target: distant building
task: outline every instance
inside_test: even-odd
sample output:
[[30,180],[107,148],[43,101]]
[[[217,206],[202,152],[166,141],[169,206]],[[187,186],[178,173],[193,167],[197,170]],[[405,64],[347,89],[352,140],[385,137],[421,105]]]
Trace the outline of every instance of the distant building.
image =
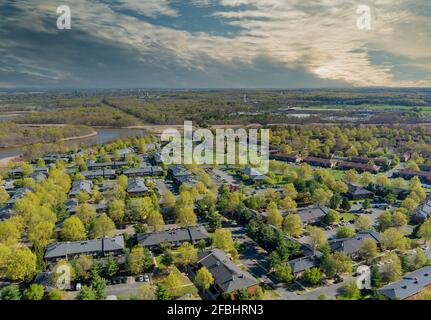
[[145,180],[142,178],[138,178],[132,178],[128,179],[127,193],[134,196],[147,194],[149,190],[145,184]]
[[286,154],[279,152],[270,155],[271,160],[274,160],[287,162],[298,163],[302,161],[303,159],[304,158],[297,154]]
[[77,181],[73,182],[71,190],[69,193],[69,196],[73,197],[77,195],[78,193],[82,191],[87,193],[91,193],[93,184],[92,181],[86,180],[80,180],[82,181]]
[[63,259],[72,259],[82,254],[95,256],[98,257],[108,254],[118,255],[123,253],[124,248],[125,248],[123,236],[118,236],[111,238],[107,238],[92,240],[87,240],[71,242],[61,242],[52,244],[47,247],[44,258],[48,261],[53,262]]
[[330,208],[322,206],[318,206],[316,207],[311,207],[301,208],[297,210],[297,213],[300,217],[303,223],[307,225],[316,223],[316,222],[320,221],[327,215],[330,210]]
[[123,171],[123,174],[127,176],[128,177],[134,177],[155,176],[159,176],[163,175],[163,169],[159,166],[146,166],[148,167],[133,168],[127,169]]
[[141,246],[149,248],[150,250],[154,250],[159,248],[162,243],[167,243],[173,246],[180,246],[183,242],[188,242],[192,244],[197,244],[200,240],[204,240],[207,243],[209,243],[210,238],[208,233],[203,226],[192,226],[192,227],[173,229],[150,233],[140,234],[137,235],[137,241]]
[[431,266],[427,266],[410,273],[406,275],[400,280],[387,285],[378,290],[378,294],[379,293],[385,296],[390,299],[395,300],[410,300],[414,299],[417,295],[426,289],[431,289]]
[[19,199],[23,198],[26,193],[34,190],[31,190],[33,189],[26,187],[22,187],[24,188],[17,189],[15,193],[10,197],[6,203],[6,204],[11,205],[15,204]]
[[256,169],[248,167],[241,170],[241,174],[242,173],[246,175],[254,182],[263,182],[269,178]]
[[359,231],[354,237],[348,238],[336,239],[329,242],[330,247],[334,251],[343,252],[351,256],[355,256],[362,245],[365,239],[371,239],[378,244],[380,243],[380,236],[378,232],[372,231]]
[[370,172],[375,174],[379,172],[381,168],[379,166],[373,165],[364,164],[360,163],[348,162],[339,162],[336,167],[343,170],[347,170],[354,169],[358,171],[359,172]]
[[302,161],[312,166],[315,166],[329,168],[334,168],[337,163],[337,161],[333,159],[329,159],[313,157],[307,157]]
[[429,172],[423,171],[419,171],[404,169],[405,170],[400,170],[397,175],[405,179],[412,179],[413,177],[417,177],[423,182],[427,183],[431,183],[431,173]]
[[361,186],[358,186],[354,184],[350,183],[349,182],[348,187],[347,196],[352,200],[358,200],[363,199],[372,198],[374,194],[370,191]]
[[96,179],[100,178],[107,179],[114,179],[116,178],[116,174],[115,170],[109,169],[100,169],[98,170],[92,170],[81,172],[82,175],[87,179]]
[[426,198],[414,211],[411,215],[410,217],[411,217],[412,222],[417,223],[423,223],[423,222],[431,217],[431,197],[430,195],[426,197]]

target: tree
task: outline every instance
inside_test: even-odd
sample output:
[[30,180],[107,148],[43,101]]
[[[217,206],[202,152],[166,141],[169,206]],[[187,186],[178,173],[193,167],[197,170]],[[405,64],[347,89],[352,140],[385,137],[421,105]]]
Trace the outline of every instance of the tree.
[[171,273],[163,280],[163,284],[168,288],[171,295],[174,295],[178,288],[180,287],[181,283],[181,279],[178,273]]
[[4,287],[0,292],[0,300],[20,300],[21,298],[21,294],[18,285],[11,285]]
[[147,217],[147,224],[155,230],[153,231],[157,231],[161,230],[161,229],[164,224],[163,216],[162,215],[158,210],[154,210],[149,213]]
[[284,221],[283,228],[284,231],[288,234],[293,237],[297,237],[301,235],[303,232],[303,226],[302,221],[299,215],[297,214],[291,214],[287,215]]
[[97,296],[95,290],[90,286],[82,286],[80,291],[78,294],[77,299],[80,300],[96,300],[97,298]]
[[53,222],[49,221],[42,221],[34,225],[30,225],[29,228],[28,234],[28,238],[35,246],[39,246],[43,248],[51,242],[54,237],[55,231],[55,225]]
[[177,250],[177,257],[176,262],[181,265],[184,266],[195,263],[198,259],[197,255],[197,251],[194,247],[194,246],[187,242],[184,242]]
[[8,193],[7,192],[4,187],[0,187],[0,204],[4,204],[8,201],[10,197]]
[[113,221],[104,213],[103,213],[95,220],[91,224],[89,233],[91,238],[95,239],[100,238],[102,238],[106,236],[111,236],[115,235],[116,227]]
[[167,190],[163,196],[163,206],[168,207],[174,207],[176,202],[176,198],[175,197],[171,191]]
[[351,259],[343,252],[336,252],[333,254],[333,258],[335,262],[335,267],[337,275],[338,274],[348,273],[352,273],[353,265]]
[[348,226],[342,226],[338,228],[336,234],[337,239],[347,238],[351,238],[352,237],[356,234],[353,228],[352,228]]
[[365,215],[360,215],[355,222],[355,227],[361,231],[363,231],[370,230],[372,226],[372,221],[369,217]]
[[291,197],[287,196],[282,200],[281,199],[280,204],[283,209],[289,212],[289,213],[296,212],[297,207],[297,203]]
[[1,243],[0,244],[0,278],[6,276],[8,263],[9,263],[9,259],[12,252],[11,248]]
[[143,283],[139,288],[138,293],[138,298],[142,300],[156,300],[156,294],[154,289],[151,284],[147,283]]
[[430,241],[431,239],[431,219],[428,219],[420,226],[418,231],[417,234],[418,237],[424,240],[424,243],[426,243]]
[[371,208],[371,203],[370,199],[365,199],[362,204],[362,208],[366,210]]
[[283,282],[287,284],[292,282],[294,278],[290,265],[286,263],[279,263],[281,264],[277,264],[274,268],[274,273],[277,278],[278,279]]
[[24,290],[24,293],[23,298],[26,300],[42,300],[42,299],[44,295],[44,288],[42,285],[36,284],[31,284],[28,288]]
[[345,211],[350,211],[351,207],[351,205],[349,199],[347,197],[343,197],[342,204],[341,202],[340,208]]
[[267,220],[268,224],[270,224],[280,229],[283,221],[283,218],[278,209],[276,204],[273,202],[271,202],[268,207],[267,216]]
[[292,199],[296,199],[298,195],[298,193],[295,187],[292,183],[289,183],[284,186],[284,188],[285,196],[290,198]]
[[119,269],[118,263],[116,259],[111,255],[109,255],[107,259],[107,261],[105,269],[105,274],[110,278],[111,278],[115,275],[116,275]]
[[93,266],[94,262],[93,257],[90,255],[80,255],[78,258],[73,261],[74,268],[76,273],[76,276],[80,279],[89,279],[91,274],[91,270]]
[[169,266],[173,264],[174,262],[174,258],[172,253],[171,250],[165,250],[165,251],[162,256],[161,261],[165,266]]
[[223,250],[230,253],[235,250],[235,246],[233,241],[232,236],[231,230],[227,229],[218,229],[214,232],[213,239],[213,246],[215,247]]
[[125,204],[123,200],[117,199],[113,199],[108,205],[107,212],[108,210],[108,215],[115,223],[120,224],[122,223],[124,218],[125,212]]
[[394,249],[405,250],[408,246],[408,241],[404,236],[404,234],[395,228],[390,228],[386,230],[381,234],[381,244],[384,249],[389,250],[396,250]]
[[362,241],[362,243],[358,249],[358,255],[369,263],[379,254],[379,249],[378,249],[376,241],[370,238],[367,238]]
[[2,243],[10,247],[16,245],[21,236],[21,228],[18,223],[10,219],[8,219],[0,223],[0,243]]
[[177,222],[180,226],[185,227],[191,226],[196,224],[197,218],[196,214],[193,212],[193,208],[189,206],[187,206],[179,209],[177,213],[176,220],[176,224]]
[[86,232],[85,227],[81,220],[77,217],[73,216],[64,221],[63,225],[60,231],[60,238],[64,241],[75,241],[82,240],[86,238]]
[[322,188],[317,188],[313,193],[311,198],[311,202],[316,205],[323,206],[328,204],[333,195],[333,194],[330,190],[326,190]]
[[127,256],[126,261],[126,266],[128,271],[133,274],[137,274],[142,273],[145,268],[149,268],[152,264],[152,257],[150,252],[146,249],[140,246],[135,246]]
[[384,257],[382,261],[383,264],[380,270],[380,275],[382,280],[386,283],[395,281],[401,278],[402,274],[402,267],[400,259],[397,254],[396,255],[393,251]]
[[344,284],[343,285],[341,289],[341,295],[339,298],[343,300],[357,300],[361,298],[361,294],[359,289],[355,281],[349,281]]
[[156,288],[156,294],[157,300],[170,300],[171,297],[168,290],[165,285],[161,284],[158,284]]
[[94,206],[90,204],[86,203],[77,206],[76,217],[77,217],[81,220],[84,225],[86,229],[88,229],[91,223],[96,217],[96,210]]
[[128,185],[128,180],[127,176],[124,175],[120,175],[117,179],[117,181],[118,185],[122,187],[123,189],[127,189]]
[[419,204],[416,200],[411,197],[408,197],[404,200],[403,200],[400,206],[402,207],[400,208],[405,208],[409,213],[413,212],[418,206]]
[[76,194],[76,199],[77,199],[79,204],[83,204],[90,200],[91,197],[90,196],[87,192],[83,191],[79,191],[77,195]]
[[326,233],[321,229],[317,227],[311,226],[310,225],[307,229],[308,232],[311,239],[312,245],[315,249],[320,248],[326,244],[327,244],[327,240]]
[[196,287],[197,286],[203,290],[207,290],[214,282],[214,279],[212,275],[208,270],[206,267],[202,267],[197,271],[196,275],[195,280]]
[[91,286],[93,289],[97,300],[105,300],[107,295],[106,294],[106,280],[103,278],[99,276],[97,276],[93,278],[91,282]]
[[330,210],[325,217],[325,222],[330,225],[334,224],[340,221],[340,216],[338,212],[334,210]]
[[308,268],[304,270],[304,275],[303,277],[306,282],[313,286],[319,284],[321,280],[321,273],[319,269],[317,268]]
[[7,268],[7,274],[10,279],[17,281],[21,281],[28,280],[32,278],[36,272],[36,256],[31,250],[26,247],[20,247],[14,251],[9,260]]

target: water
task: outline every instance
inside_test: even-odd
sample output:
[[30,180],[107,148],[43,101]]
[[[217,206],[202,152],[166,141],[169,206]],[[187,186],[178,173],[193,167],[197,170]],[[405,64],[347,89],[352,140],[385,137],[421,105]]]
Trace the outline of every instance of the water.
[[[75,146],[79,147],[83,145],[88,146],[110,142],[121,138],[125,138],[137,136],[143,136],[146,134],[144,129],[95,129],[98,135],[90,137],[79,139],[65,141],[63,145],[69,148]],[[23,147],[16,147],[14,148],[0,148],[0,161],[12,157],[21,156],[24,152]]]

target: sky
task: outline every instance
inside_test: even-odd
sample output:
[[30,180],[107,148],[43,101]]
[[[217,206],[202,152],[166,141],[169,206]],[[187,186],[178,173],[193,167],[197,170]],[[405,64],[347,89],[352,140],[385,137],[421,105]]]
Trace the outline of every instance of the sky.
[[[425,0],[145,0],[0,0],[0,88],[318,88],[383,86],[392,87],[431,87],[431,1]],[[58,5],[68,5],[71,10],[71,30],[57,29]],[[370,8],[369,29],[358,26],[358,19],[367,18],[362,11],[357,11],[360,6]]]

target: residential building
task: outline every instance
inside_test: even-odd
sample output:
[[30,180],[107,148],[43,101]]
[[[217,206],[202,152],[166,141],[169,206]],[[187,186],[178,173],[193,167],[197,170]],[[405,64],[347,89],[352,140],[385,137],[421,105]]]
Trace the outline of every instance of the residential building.
[[125,247],[123,235],[115,237],[91,240],[87,240],[70,242],[61,242],[52,244],[47,247],[44,258],[48,261],[53,262],[63,259],[72,259],[83,254],[98,257],[108,254],[118,255],[122,254]]
[[145,184],[145,180],[142,178],[138,178],[132,178],[128,179],[127,193],[134,196],[147,194],[149,190]]
[[348,162],[339,162],[336,167],[343,170],[347,170],[354,169],[358,171],[359,172],[370,172],[375,174],[379,172],[381,168],[379,166],[373,165],[364,164],[360,163]]
[[355,256],[363,243],[365,239],[371,239],[380,245],[380,236],[378,232],[372,231],[359,231],[354,237],[337,239],[328,242],[332,250],[346,253],[346,254],[351,256]]
[[412,272],[406,275],[400,280],[387,285],[378,290],[378,294],[379,293],[385,296],[390,299],[395,300],[410,300],[414,299],[417,295],[426,289],[431,289],[431,266],[427,266]]
[[234,299],[236,291],[242,289],[246,289],[249,294],[254,294],[258,286],[258,281],[249,273],[241,269],[229,259],[225,253],[221,250],[216,248],[216,249],[209,250],[198,253],[198,261],[195,268],[196,272],[201,266],[207,268],[214,278],[214,283],[208,292],[211,295],[215,298],[224,294],[230,294],[231,298]]
[[307,157],[302,161],[312,166],[323,167],[328,168],[332,168],[336,166],[337,162],[336,160],[332,159],[321,158],[313,157]]
[[210,240],[209,234],[203,226],[192,226],[192,227],[173,229],[156,232],[141,234],[137,234],[137,241],[141,246],[149,248],[151,250],[155,250],[159,248],[162,243],[167,243],[173,246],[180,246],[183,242],[188,242],[192,244],[197,244],[200,240],[204,240],[208,244]]
[[111,169],[98,169],[100,170],[85,171],[80,173],[87,179],[96,179],[100,178],[107,179],[114,179],[116,178],[116,174],[115,170]]
[[347,196],[352,200],[358,200],[363,199],[372,198],[374,194],[370,191],[361,186],[356,185],[351,183],[349,183],[348,186]]
[[417,207],[411,215],[410,217],[411,217],[412,222],[417,223],[421,223],[430,218],[431,216],[431,197],[429,194],[424,201]]
[[80,180],[82,181],[77,181],[73,182],[72,187],[69,193],[69,196],[73,197],[77,195],[78,193],[82,191],[87,193],[91,193],[93,184],[92,181],[88,180]]
[[297,212],[301,219],[303,223],[303,224],[308,225],[313,224],[317,222],[322,220],[327,214],[330,210],[330,208],[322,206],[319,206],[315,207],[311,207],[301,208],[297,210]]

